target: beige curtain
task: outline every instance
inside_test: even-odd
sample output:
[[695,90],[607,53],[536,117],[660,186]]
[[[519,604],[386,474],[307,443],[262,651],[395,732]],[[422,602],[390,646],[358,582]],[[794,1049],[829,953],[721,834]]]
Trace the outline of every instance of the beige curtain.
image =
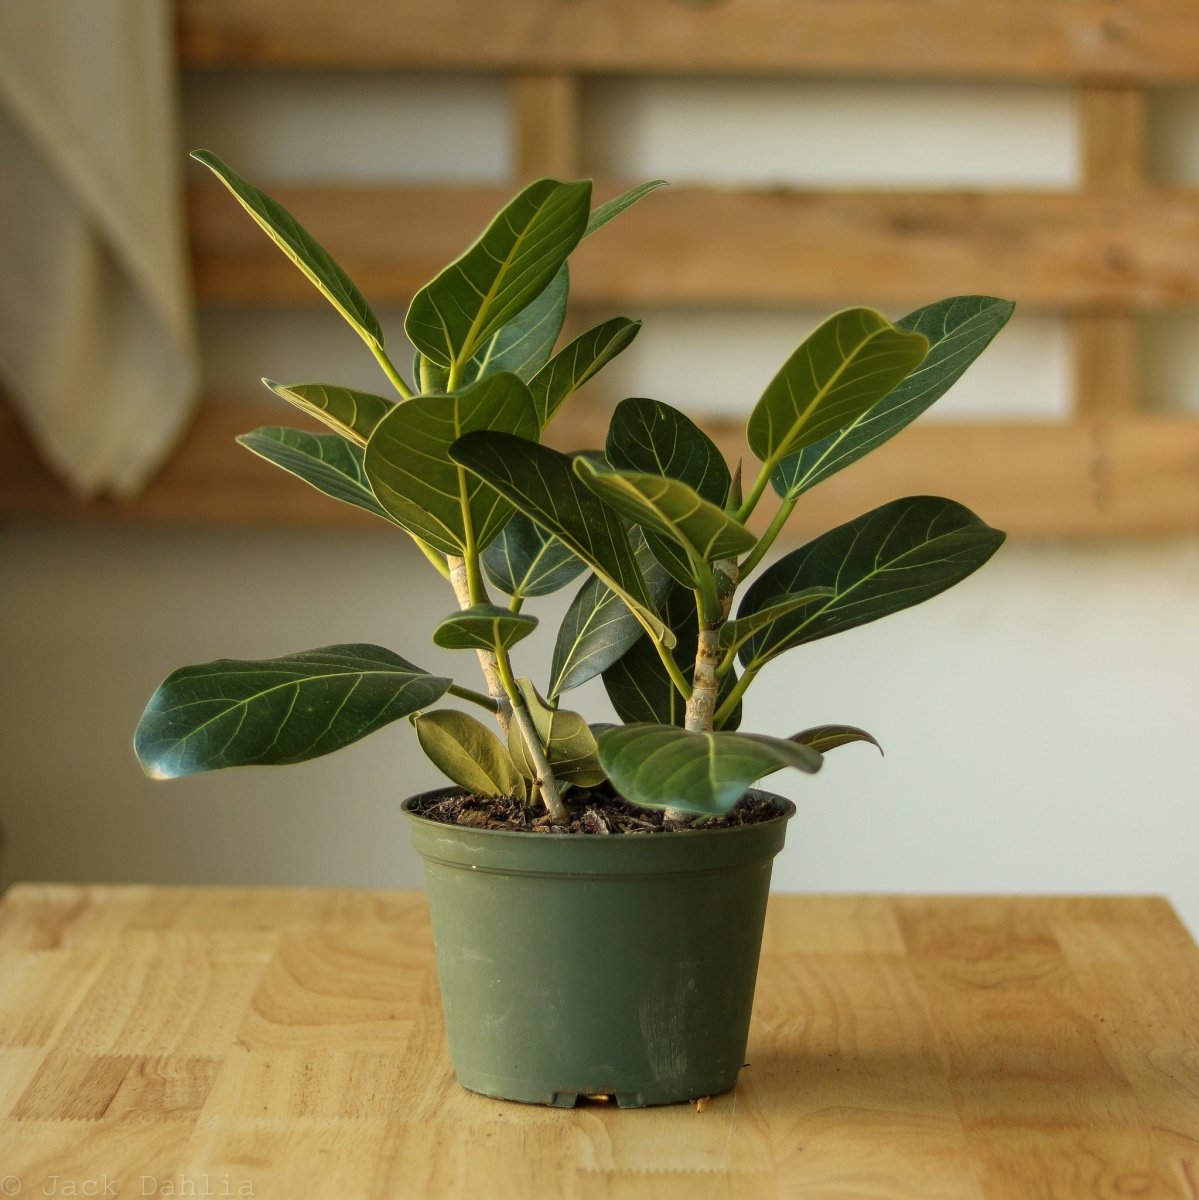
[[181,167],[172,6],[167,0],[0,0],[0,370],[5,388],[50,464],[79,495],[133,495],[164,459],[185,426],[198,389],[198,367],[181,206]]

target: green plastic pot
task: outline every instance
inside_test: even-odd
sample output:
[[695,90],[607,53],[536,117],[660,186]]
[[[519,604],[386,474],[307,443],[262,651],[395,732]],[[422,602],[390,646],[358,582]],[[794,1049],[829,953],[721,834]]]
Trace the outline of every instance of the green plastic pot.
[[[659,834],[583,835],[512,832],[446,825],[421,818],[411,810],[427,796],[405,801],[414,843],[424,862],[451,1060],[460,1085],[488,1096],[562,1107],[574,1106],[580,1096],[609,1095],[623,1108],[665,1104],[716,1094],[734,1087],[744,1059],[772,865],[795,807],[783,797],[770,796],[778,817],[745,827]],[[453,796],[455,788],[428,794]]]

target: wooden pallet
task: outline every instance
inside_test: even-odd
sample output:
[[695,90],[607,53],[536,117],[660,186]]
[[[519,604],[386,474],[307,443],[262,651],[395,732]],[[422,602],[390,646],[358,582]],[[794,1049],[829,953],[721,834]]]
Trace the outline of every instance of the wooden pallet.
[[[727,0],[719,6],[664,0],[515,0],[496,6],[410,0],[291,0],[179,0],[179,45],[184,66],[195,70],[328,68],[489,72],[508,78],[517,140],[514,180],[580,174],[580,79],[591,74],[719,74],[1065,82],[1078,89],[1082,176],[1075,191],[911,191],[673,188],[657,195],[576,255],[573,294],[584,307],[875,304],[894,311],[944,295],[974,291],[1010,297],[1026,308],[1069,314],[1075,366],[1071,416],[1065,421],[919,426],[804,499],[804,526],[827,525],[904,492],[944,492],[978,506],[988,519],[1020,535],[1125,535],[1199,531],[1199,418],[1154,416],[1139,407],[1138,323],[1142,314],[1199,304],[1199,189],[1153,186],[1144,175],[1147,87],[1199,82],[1199,23],[1186,0],[803,0]],[[75,504],[31,458],[10,416],[0,454],[0,513],[111,520],[363,523],[362,514],[319,497],[229,446],[229,431],[292,418],[275,407],[230,412],[205,405],[189,440],[143,498],[131,504]],[[510,191],[500,187],[281,186],[260,181],[299,216],[375,302],[402,304],[475,234]],[[195,274],[200,301],[253,305],[320,303],[320,298],[218,187],[199,184],[188,197]],[[580,400],[560,440],[600,441],[604,413]],[[745,451],[737,430],[712,428],[735,459]]]

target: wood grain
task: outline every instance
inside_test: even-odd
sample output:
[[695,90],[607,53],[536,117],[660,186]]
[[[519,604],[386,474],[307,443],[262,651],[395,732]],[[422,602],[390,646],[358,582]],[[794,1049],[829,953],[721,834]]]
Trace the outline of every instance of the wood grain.
[[[572,295],[577,303],[629,307],[656,305],[829,305],[842,302],[911,307],[949,294],[980,293],[1012,298],[1024,307],[1082,309],[1182,307],[1199,303],[1199,273],[1182,247],[1199,245],[1199,192],[1180,188],[1087,192],[793,191],[673,187],[661,190],[572,256]],[[374,304],[404,303],[448,261],[459,255],[509,195],[506,188],[271,186],[263,182],[335,256]],[[195,282],[201,299],[224,303],[322,303],[320,296],[222,191],[200,184],[188,196]],[[609,182],[596,185],[599,198],[617,193],[623,185]]]
[[1179,1200],[1199,1196],[1199,952],[1163,899],[775,896],[770,903],[748,1059],[736,1090],[705,1105],[627,1111],[594,1105],[563,1112],[488,1100],[457,1088],[447,1063],[425,903],[421,892],[17,885],[0,904],[0,1170],[28,1195],[109,1181],[120,1195],[140,1195],[148,1178],[160,1194],[255,1195],[259,1200],[461,1195],[582,1200],[709,1196],[989,1200],[1134,1196]]
[[602,3],[563,3],[559,0],[513,0],[498,6],[451,0],[432,5],[416,0],[344,0],[334,7],[321,0],[290,0],[283,17],[276,0],[183,0],[179,5],[179,46],[187,64],[209,67],[373,67],[501,71],[574,71],[598,73],[662,73],[767,72],[854,76],[1182,82],[1199,78],[1199,34],[1189,0],[1043,0],[1039,3],[983,0],[728,0],[719,4],[681,3],[676,0],[606,0]]

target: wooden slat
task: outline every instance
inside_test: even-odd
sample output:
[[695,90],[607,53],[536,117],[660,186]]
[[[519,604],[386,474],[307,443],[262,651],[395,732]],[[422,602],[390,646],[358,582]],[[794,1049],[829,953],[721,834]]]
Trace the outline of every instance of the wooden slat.
[[511,81],[515,155],[515,174],[519,183],[545,177],[571,180],[580,174],[579,81],[573,76],[548,75],[544,76],[518,76]]
[[[1087,87],[1079,91],[1081,184],[1091,192],[1132,193],[1143,184],[1146,96],[1140,89]],[[1075,315],[1072,326],[1074,369],[1074,411],[1083,414],[1110,414],[1135,410],[1140,381],[1137,360],[1138,324],[1133,312],[1083,312]]]
[[1147,100],[1144,90],[1128,87],[1084,87],[1079,94],[1081,180],[1089,190],[1117,190],[1135,188],[1143,183]]
[[1137,354],[1139,329],[1136,316],[1122,314],[1085,313],[1073,317],[1070,330],[1073,355],[1073,410],[1080,415],[1096,416],[1134,411],[1137,406],[1140,375]]
[[[831,478],[805,498],[793,521],[793,536],[815,533],[904,494],[944,494],[965,503],[992,523],[1020,536],[1119,535],[1199,532],[1199,421],[1129,416],[1116,420],[1061,424],[938,424],[917,425],[848,470]],[[10,408],[0,408],[0,517],[67,519],[88,522],[201,526],[270,525],[385,529],[380,521],[321,495],[235,446],[233,436],[260,424],[303,423],[273,405],[213,403],[202,407],[191,435],[138,501],[124,504],[105,499],[85,505],[71,498],[38,460]],[[591,404],[569,405],[551,426],[548,441],[566,450],[602,442],[608,416]],[[725,422],[705,426],[731,462],[747,455],[741,423]],[[774,511],[769,499],[759,507],[758,526]]]
[[1199,26],[1191,0],[838,0],[724,0],[720,4],[680,3],[676,0],[609,0],[569,3],[558,0],[512,0],[498,5],[459,0],[340,0],[288,0],[179,0],[179,38],[185,63],[207,67],[368,67],[502,71],[571,71],[601,73],[663,73],[760,72],[962,78],[1184,82],[1199,78]]
[[[573,294],[577,302],[632,305],[869,303],[904,306],[955,293],[972,292],[1010,297],[1027,306],[1089,310],[1185,306],[1199,303],[1199,271],[1188,248],[1199,245],[1199,192],[1186,189],[1147,189],[1099,194],[1004,192],[729,191],[683,187],[663,189],[581,248],[572,260]],[[403,303],[481,230],[509,194],[503,187],[269,187],[329,249],[375,303]],[[318,295],[222,190],[198,184],[189,195],[196,283],[202,300],[225,302],[320,302]],[[612,194],[617,187],[604,184],[596,195]]]

